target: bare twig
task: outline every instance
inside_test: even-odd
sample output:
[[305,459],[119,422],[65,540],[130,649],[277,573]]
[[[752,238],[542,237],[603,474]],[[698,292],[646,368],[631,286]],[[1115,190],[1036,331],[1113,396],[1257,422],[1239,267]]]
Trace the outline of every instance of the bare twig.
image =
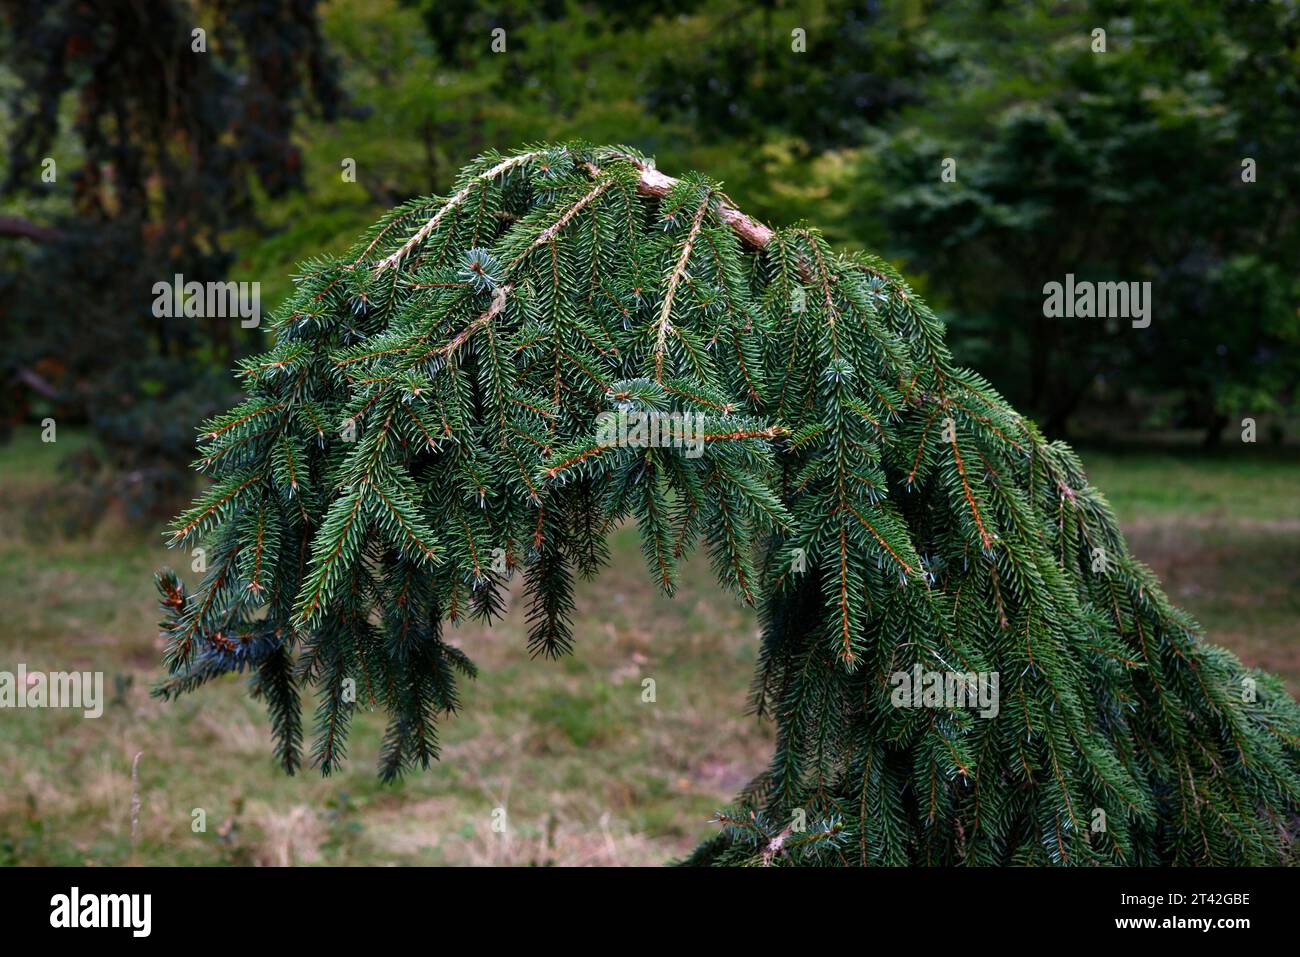
[[[725,197],[717,208],[717,214],[743,241],[756,248],[765,248],[775,235],[772,229],[736,209]],[[637,188],[640,194],[661,198],[668,193],[678,180],[662,173],[632,156],[620,154],[640,169],[641,173]]]
[[0,216],[0,236],[13,236],[31,239],[38,242],[52,242],[63,238],[63,233],[54,228],[36,224],[18,217],[8,216]]
[[138,766],[143,752],[137,752],[133,759],[131,775],[132,779],[131,818],[131,835],[133,848],[136,842],[141,805],[138,784]]

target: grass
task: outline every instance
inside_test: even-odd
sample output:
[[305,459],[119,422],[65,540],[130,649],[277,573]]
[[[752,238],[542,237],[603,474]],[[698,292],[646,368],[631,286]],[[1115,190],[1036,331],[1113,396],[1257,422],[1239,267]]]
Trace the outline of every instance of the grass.
[[[464,686],[464,711],[443,723],[443,759],[434,769],[387,788],[374,778],[383,715],[358,715],[347,770],[327,780],[310,770],[290,779],[272,766],[266,720],[236,676],[169,706],[148,697],[159,674],[152,571],[184,557],[163,549],[160,535],[127,527],[110,515],[90,537],[67,537],[40,516],[39,502],[58,497],[55,462],[85,437],[63,431],[55,446],[23,433],[0,454],[0,670],[103,670],[109,703],[96,721],[58,710],[5,711],[0,720],[0,864],[659,864],[684,854],[713,830],[708,818],[763,766],[772,746],[771,727],[743,714],[756,646],[754,617],[716,593],[705,561],[686,571],[678,598],[667,600],[648,590],[633,528],[616,533],[611,568],[578,590],[580,622],[575,655],[554,663],[527,658],[521,607],[494,629],[461,628],[455,639],[481,666],[480,679]],[[1279,672],[1300,692],[1300,648],[1294,630],[1300,593],[1300,502],[1294,498],[1296,463],[1249,458],[1197,461],[1170,454],[1084,453],[1085,461],[1123,520],[1134,552],[1158,570],[1175,599],[1198,616],[1213,638],[1251,662]],[[138,752],[140,813],[133,838],[131,762]],[[655,702],[642,701],[645,679],[654,679]],[[506,831],[493,830],[504,810]]]
[[[0,451],[0,622],[0,669],[103,670],[110,703],[98,720],[55,709],[0,713],[0,773],[9,784],[0,792],[0,864],[161,863],[194,864],[657,864],[684,854],[713,830],[708,818],[763,766],[771,747],[771,730],[743,714],[756,647],[753,617],[713,592],[707,566],[700,562],[676,600],[647,591],[634,528],[621,530],[614,538],[612,567],[577,592],[581,618],[577,654],[556,662],[532,661],[527,656],[522,607],[493,629],[462,627],[455,639],[480,666],[481,676],[463,687],[464,711],[443,723],[443,759],[434,769],[387,788],[373,777],[384,716],[360,714],[353,732],[349,768],[327,781],[311,770],[289,779],[271,764],[266,719],[236,676],[169,706],[149,698],[148,689],[159,675],[153,570],[186,558],[163,548],[160,538],[108,519],[88,538],[67,538],[31,517],[55,481],[55,463],[67,450],[62,435],[55,446],[24,436]],[[131,762],[138,751],[141,809],[135,842],[131,837]],[[655,681],[655,702],[641,701],[646,678]],[[506,811],[506,833],[492,830],[497,809]],[[201,811],[207,830],[192,829]]]
[[1093,484],[1104,490],[1124,528],[1131,551],[1155,570],[1171,599],[1197,616],[1211,641],[1229,648],[1247,663],[1282,675],[1292,693],[1300,696],[1300,528],[1300,461],[1291,449],[1280,452],[1244,445],[1209,457],[1176,450],[1122,453],[1084,450],[1082,454]]
[[1300,477],[1300,459],[1289,449],[1284,452],[1242,444],[1238,449],[1211,455],[1176,449],[1140,452],[1084,449],[1081,454],[1093,483],[1105,492],[1123,522],[1184,517],[1199,523],[1243,524],[1247,523],[1270,524],[1280,528],[1300,521],[1300,499],[1296,494]]

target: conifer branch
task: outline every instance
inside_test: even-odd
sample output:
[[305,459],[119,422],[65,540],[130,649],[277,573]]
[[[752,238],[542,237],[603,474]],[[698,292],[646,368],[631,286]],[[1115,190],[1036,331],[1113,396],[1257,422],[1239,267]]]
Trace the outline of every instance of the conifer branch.
[[[1068,446],[1047,441],[977,375],[953,363],[938,320],[888,264],[867,254],[839,255],[812,229],[769,230],[694,173],[676,181],[626,149],[570,144],[482,158],[460,176],[451,197],[418,199],[393,211],[345,257],[305,265],[296,292],[276,316],[273,348],[239,365],[248,400],[202,427],[197,465],[214,484],[174,523],[170,544],[212,548],[212,567],[191,595],[171,572],[158,575],[169,674],[154,693],[169,700],[227,673],[251,670],[286,771],[300,764],[303,700],[317,701],[313,761],[328,774],[344,761],[352,708],[342,689],[348,677],[389,714],[378,770],[386,782],[437,758],[437,722],[456,708],[456,679],[474,675],[467,658],[441,638],[442,622],[504,614],[510,577],[522,571],[532,654],[550,657],[573,647],[574,570],[589,576],[609,557],[605,537],[623,520],[636,520],[651,583],[671,593],[701,540],[720,584],[757,609],[762,631],[753,707],[777,722],[772,762],[691,860],[719,864],[1131,864],[1280,863],[1292,838],[1278,823],[1300,815],[1300,708],[1281,684],[1208,643],[1127,550],[1119,525]],[[996,707],[984,712],[953,703],[899,703],[890,691],[896,677],[937,668],[1003,678]],[[1094,808],[1111,822],[1103,838],[1087,827]],[[808,812],[805,832],[788,827],[792,807]]]
[[671,313],[678,286],[682,280],[705,215],[710,205],[710,196],[706,195],[700,203],[691,223],[675,266],[670,276],[658,317],[654,355],[656,379],[662,384],[664,362],[667,343],[667,335],[671,328]]
[[529,151],[503,160],[484,173],[476,177],[447,200],[433,217],[431,218],[397,250],[379,262],[373,270],[373,275],[377,277],[386,270],[394,267],[427,238],[439,225],[447,215],[455,211],[482,183],[489,182],[528,162],[541,155],[543,151]]

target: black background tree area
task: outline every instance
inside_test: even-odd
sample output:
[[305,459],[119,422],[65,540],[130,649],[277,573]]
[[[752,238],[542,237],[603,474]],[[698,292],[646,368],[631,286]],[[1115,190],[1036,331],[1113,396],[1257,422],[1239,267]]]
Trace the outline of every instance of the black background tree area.
[[[0,4],[6,62],[16,75],[14,130],[0,193],[10,201],[71,190],[72,205],[39,226],[17,215],[0,219],[0,231],[35,241],[6,251],[15,268],[4,272],[0,312],[6,344],[0,422],[5,429],[28,415],[34,401],[65,423],[88,423],[101,443],[75,461],[94,493],[91,511],[112,497],[144,510],[189,489],[182,465],[192,456],[192,420],[215,411],[234,397],[222,368],[246,348],[237,322],[184,322],[152,315],[150,291],[158,280],[214,281],[224,278],[234,257],[226,238],[234,228],[256,224],[258,201],[302,188],[300,149],[292,139],[296,118],[310,108],[331,119],[339,103],[335,72],[320,35],[314,3],[228,2],[206,9],[200,38],[189,6],[172,0],[143,4],[64,0],[37,5],[20,2]],[[77,152],[54,149],[62,110],[70,98],[76,105],[68,134]]]

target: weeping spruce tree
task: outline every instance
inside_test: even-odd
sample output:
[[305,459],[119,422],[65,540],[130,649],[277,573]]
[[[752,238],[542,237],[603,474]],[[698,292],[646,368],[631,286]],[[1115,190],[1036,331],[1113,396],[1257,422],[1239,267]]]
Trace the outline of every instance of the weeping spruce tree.
[[[475,667],[450,641],[448,623],[498,617],[512,576],[523,576],[532,653],[554,657],[573,647],[574,578],[599,572],[611,528],[634,519],[653,583],[671,595],[686,558],[702,547],[723,587],[758,612],[764,632],[752,703],[778,727],[775,756],[690,860],[717,864],[1272,864],[1288,858],[1300,794],[1300,710],[1275,677],[1245,668],[1169,602],[1152,573],[1129,554],[1112,512],[1068,446],[1047,440],[982,378],[952,363],[938,320],[889,266],[874,256],[837,254],[809,227],[771,230],[740,213],[717,184],[695,174],[672,180],[631,149],[572,144],[481,156],[461,173],[452,194],[413,200],[389,213],[344,257],[306,263],[295,293],[273,320],[274,347],[239,366],[246,401],[201,427],[199,468],[214,484],[172,527],[172,545],[206,548],[208,571],[192,593],[170,572],[160,573],[169,676],[155,692],[167,699],[228,673],[249,670],[253,694],[267,704],[280,763],[292,774],[310,737],[310,760],[327,775],[341,765],[354,706],[387,710],[379,773],[388,780],[438,757],[437,720],[458,707],[457,686]],[[945,699],[928,707],[896,707],[898,674],[999,675],[996,715]],[[689,415],[698,446],[610,442],[596,433],[602,412]],[[303,697],[317,701],[310,730],[302,726]]]

